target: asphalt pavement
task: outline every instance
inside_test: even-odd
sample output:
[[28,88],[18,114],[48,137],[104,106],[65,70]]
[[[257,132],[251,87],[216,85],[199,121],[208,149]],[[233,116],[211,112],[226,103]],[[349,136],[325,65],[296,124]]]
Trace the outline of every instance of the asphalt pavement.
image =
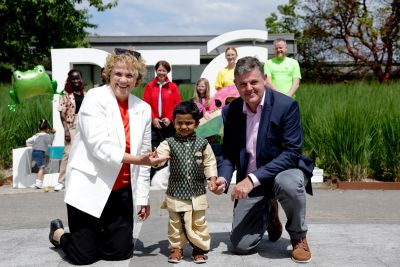
[[[219,196],[208,194],[210,206],[206,213],[212,240],[207,262],[202,266],[306,266],[375,266],[400,266],[400,191],[380,190],[353,190],[343,191],[322,184],[315,186],[314,196],[307,196],[307,220],[309,228],[308,239],[312,254],[312,261],[307,264],[296,264],[290,259],[291,247],[289,237],[285,229],[281,239],[274,243],[269,241],[266,234],[256,253],[244,256],[235,255],[230,252],[229,234],[231,227],[232,203],[228,195]],[[59,218],[67,225],[66,209],[63,200],[63,192],[55,192],[50,189],[48,193],[35,189],[14,189],[9,186],[0,186],[0,266],[71,266],[62,251],[53,247],[49,242],[48,237],[50,219]],[[146,222],[136,225],[134,232],[135,240],[135,253],[131,259],[117,262],[100,261],[91,266],[195,266],[190,257],[191,251],[189,247],[184,248],[184,259],[178,264],[167,263],[168,251],[167,224],[168,212],[159,208],[164,196],[164,190],[152,190],[150,197],[152,214]],[[280,216],[284,224],[286,219],[281,209]]]

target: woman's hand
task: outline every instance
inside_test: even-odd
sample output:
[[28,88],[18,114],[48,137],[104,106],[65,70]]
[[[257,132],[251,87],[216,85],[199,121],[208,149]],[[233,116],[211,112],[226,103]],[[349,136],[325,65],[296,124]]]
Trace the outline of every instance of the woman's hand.
[[64,133],[64,137],[66,142],[70,142],[71,140],[71,135],[69,131],[69,129],[65,129]]
[[143,155],[141,155],[135,156],[128,153],[125,153],[122,160],[122,163],[134,164],[136,165],[155,166],[162,165],[171,158],[168,156],[159,156],[156,151],[153,152],[149,151],[149,152]]
[[158,129],[161,129],[162,128],[160,124],[160,120],[158,118],[154,118],[152,121],[153,126]]
[[170,125],[171,121],[167,118],[162,118],[162,123],[166,126],[164,127],[168,127]]
[[150,205],[143,205],[145,206],[140,206],[140,208],[137,214],[139,221],[143,221],[147,219],[150,215]]

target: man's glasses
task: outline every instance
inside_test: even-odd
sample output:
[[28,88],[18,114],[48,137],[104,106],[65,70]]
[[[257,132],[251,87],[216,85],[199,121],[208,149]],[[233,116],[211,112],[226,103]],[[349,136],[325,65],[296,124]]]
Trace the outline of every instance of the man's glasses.
[[133,56],[137,59],[138,59],[142,56],[141,55],[139,52],[127,49],[119,48],[115,48],[114,51],[115,54],[118,55],[128,54]]

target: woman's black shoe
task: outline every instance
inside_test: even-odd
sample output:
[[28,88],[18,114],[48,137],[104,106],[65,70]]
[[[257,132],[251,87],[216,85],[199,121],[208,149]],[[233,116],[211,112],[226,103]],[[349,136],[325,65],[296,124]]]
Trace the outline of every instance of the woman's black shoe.
[[62,221],[59,219],[55,219],[51,221],[50,226],[49,240],[55,247],[59,247],[60,245],[60,243],[59,242],[54,240],[53,238],[54,234],[55,231],[59,229],[64,229]]

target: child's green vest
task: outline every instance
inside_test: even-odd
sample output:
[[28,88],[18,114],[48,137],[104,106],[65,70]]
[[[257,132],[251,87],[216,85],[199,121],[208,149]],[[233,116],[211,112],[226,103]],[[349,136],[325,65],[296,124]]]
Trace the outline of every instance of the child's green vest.
[[206,193],[205,184],[206,186],[206,178],[204,173],[203,156],[203,151],[205,150],[208,143],[205,139],[193,135],[185,138],[177,134],[172,137],[166,139],[170,147],[170,176],[166,193],[168,195],[183,200],[188,200],[192,199],[192,196],[198,196]]

